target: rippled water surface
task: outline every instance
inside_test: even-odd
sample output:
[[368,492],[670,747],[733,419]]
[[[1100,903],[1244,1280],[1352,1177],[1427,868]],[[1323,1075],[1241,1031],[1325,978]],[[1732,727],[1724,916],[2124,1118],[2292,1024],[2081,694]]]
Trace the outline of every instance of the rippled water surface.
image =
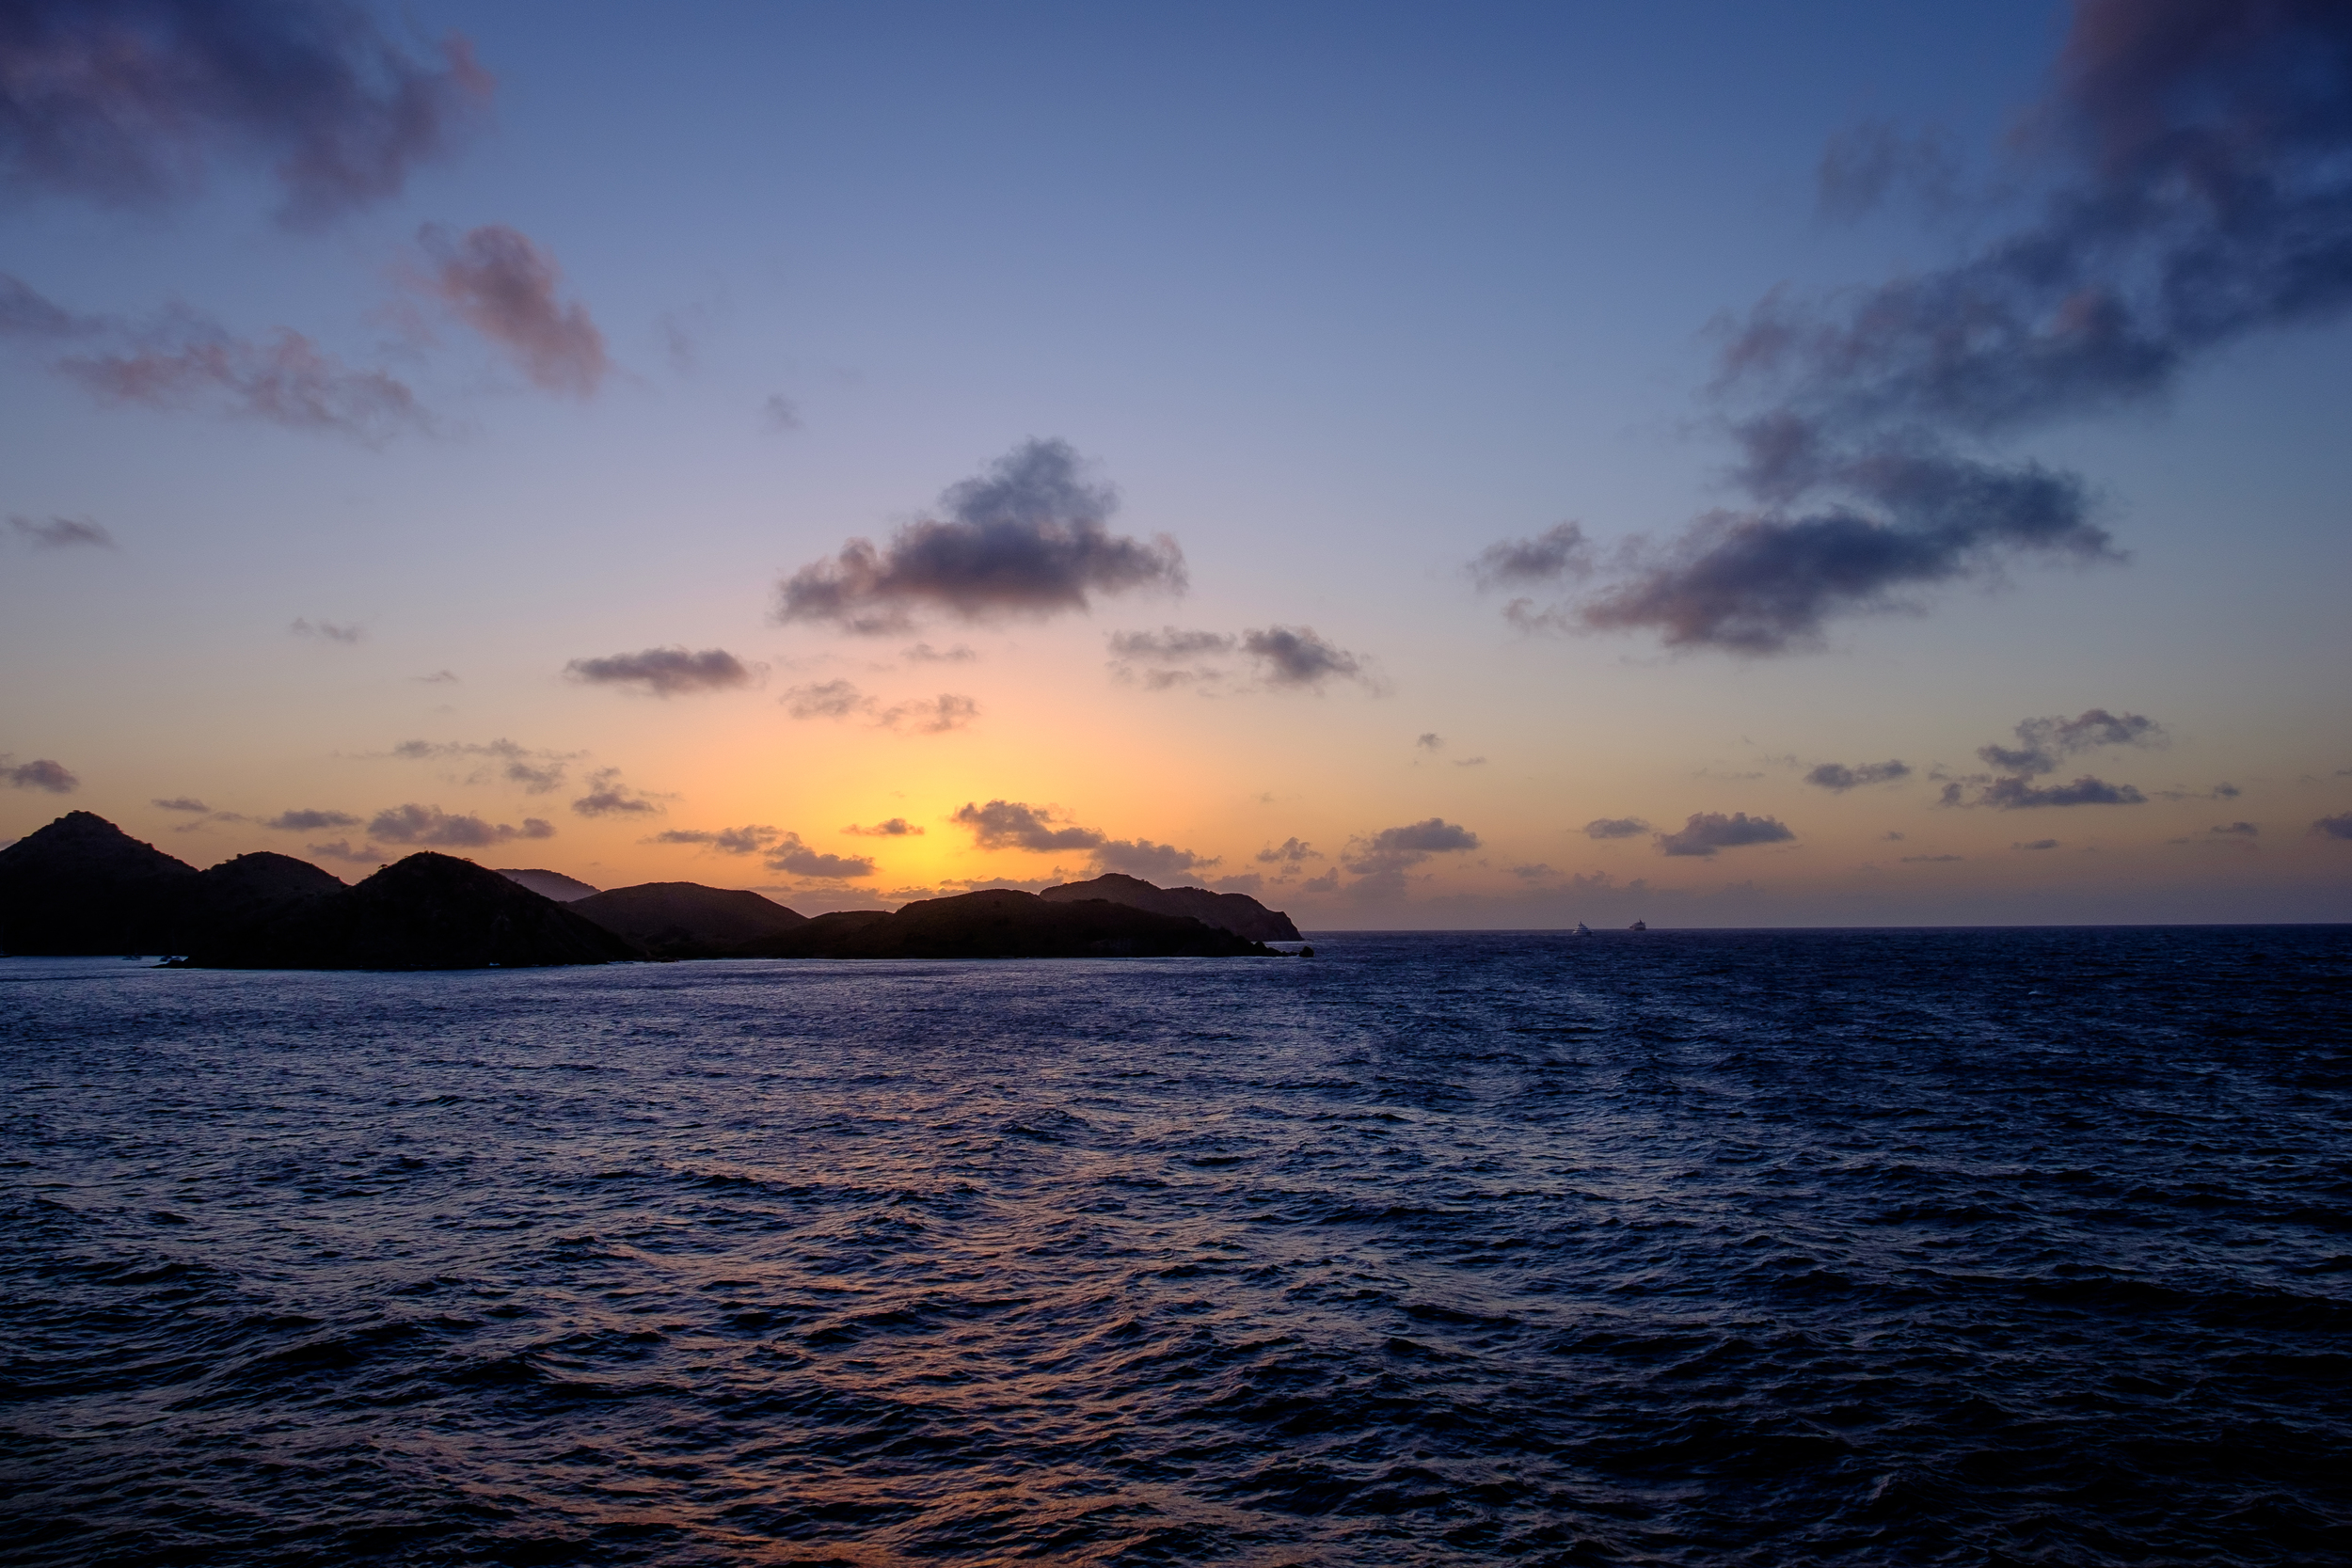
[[10,1563],[882,1563],[1023,1560],[1188,1563],[2304,1563],[2352,1557],[2352,930],[1334,936],[1314,960],[840,964],[747,962],[426,975],[213,974],[93,960],[0,960],[0,1550]]

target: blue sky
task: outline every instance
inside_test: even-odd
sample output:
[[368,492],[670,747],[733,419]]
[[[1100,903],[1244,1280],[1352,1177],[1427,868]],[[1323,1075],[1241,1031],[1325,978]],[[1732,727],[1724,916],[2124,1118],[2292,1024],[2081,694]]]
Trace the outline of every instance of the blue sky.
[[[216,103],[152,148],[185,181],[145,199],[40,166],[9,132],[0,271],[86,325],[79,339],[0,341],[0,568],[6,768],[53,760],[77,783],[0,790],[0,838],[84,805],[198,863],[269,847],[355,875],[424,840],[369,836],[396,805],[441,812],[443,847],[615,884],[673,877],[758,887],[811,909],[1132,865],[1163,880],[1251,887],[1311,925],[1550,925],[1634,915],[1700,924],[2344,918],[2352,841],[2313,826],[2352,810],[2346,701],[2344,326],[2332,300],[2215,336],[2144,394],[2077,398],[1989,432],[1904,414],[1898,436],[1987,464],[2073,473],[2105,550],[1989,547],[1770,648],[1577,619],[1714,508],[1754,513],[1728,425],[1772,400],[1713,388],[1725,344],[1767,298],[1829,322],[1891,279],[1931,278],[2042,222],[2047,195],[2087,178],[2051,107],[2111,7],[1067,8],[498,6],[367,10],[345,53],[443,82],[454,33],[495,86],[452,99],[444,147],[320,220],[289,227],[280,151]],[[956,511],[945,493],[1040,442],[1066,444],[1112,538],[1175,541],[1184,579],[1084,589],[1084,606],[908,597],[897,637],[776,617],[779,578]],[[258,414],[214,391],[112,399],[63,360],[191,332],[230,342],[292,331],[349,372],[398,382],[414,409],[351,430]],[[2097,713],[2147,717],[2153,727],[2010,776],[1979,758],[2026,721]],[[724,649],[742,677],[690,689],[583,677],[574,663],[661,648]],[[1479,589],[1480,552],[1574,521],[1593,572]],[[1825,149],[1909,148],[1886,202],[1847,220],[1823,213]],[[545,270],[528,332],[466,286],[488,233]],[[980,842],[959,807],[1022,802],[1103,843],[1062,850]],[[2343,23],[2314,24],[2318,153],[2342,150]],[[1168,627],[1228,640],[1207,663],[1122,664],[1108,640]],[[2040,788],[2091,775],[2139,799],[2010,808],[1979,801],[2008,775]],[[1333,660],[1294,669],[1249,653],[1245,633],[1307,628]],[[1788,835],[1670,853],[1691,819],[1738,816]],[[870,869],[813,879],[784,865],[783,834]],[[1816,767],[1897,761],[1904,772],[1842,791],[1805,783]],[[228,13],[294,35],[331,8],[237,4]],[[172,49],[174,4],[97,8]],[[1458,847],[1381,851],[1382,834],[1436,821]],[[564,771],[545,790],[507,775],[495,742]],[[579,811],[607,769],[642,810]],[[335,832],[264,826],[292,810],[351,819]],[[926,830],[884,841],[841,830],[896,816]],[[707,836],[756,825],[766,847],[730,853]]]

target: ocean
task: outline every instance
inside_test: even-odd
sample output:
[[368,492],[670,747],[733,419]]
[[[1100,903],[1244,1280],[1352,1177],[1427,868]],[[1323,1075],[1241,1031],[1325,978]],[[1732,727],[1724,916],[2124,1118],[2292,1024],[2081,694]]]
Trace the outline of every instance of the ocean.
[[167,972],[112,959],[0,959],[0,1555],[10,1564],[902,1563],[2333,1564],[2352,1560],[2352,927],[1981,931],[1322,934],[1314,959],[946,963],[728,962],[410,974]]

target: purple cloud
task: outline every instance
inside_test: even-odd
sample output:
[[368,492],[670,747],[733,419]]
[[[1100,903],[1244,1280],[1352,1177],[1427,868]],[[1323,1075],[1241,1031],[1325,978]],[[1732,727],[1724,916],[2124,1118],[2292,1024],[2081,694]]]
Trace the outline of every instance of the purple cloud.
[[194,188],[210,158],[226,151],[267,158],[285,194],[282,220],[303,227],[399,194],[415,166],[444,156],[486,106],[494,84],[459,34],[441,40],[437,64],[420,63],[387,40],[359,6],[306,0],[16,0],[0,11],[0,173],[15,182],[119,202],[162,199]]
[[659,697],[742,687],[753,683],[754,671],[723,648],[691,652],[680,645],[613,656],[571,660],[565,667],[566,677],[587,684],[632,687]]
[[37,548],[85,546],[109,549],[119,547],[107,530],[91,520],[54,516],[41,523],[23,516],[12,515],[8,519],[10,529]]
[[984,849],[1015,848],[1035,852],[1097,848],[1105,843],[1107,835],[1072,824],[1050,809],[998,799],[980,806],[967,801],[950,819],[972,829],[977,846]]
[[554,836],[555,829],[544,819],[526,817],[520,827],[490,823],[473,814],[449,814],[437,807],[410,803],[381,812],[368,824],[368,836],[395,844],[437,847],[480,847],[517,839],[542,839]]
[[863,635],[903,631],[922,610],[944,611],[969,621],[1011,615],[1041,616],[1089,608],[1089,595],[1149,588],[1180,593],[1186,584],[1182,553],[1165,535],[1148,543],[1109,533],[1104,524],[1118,503],[1113,490],[1082,481],[1076,452],[1063,440],[1029,440],[999,461],[988,475],[951,486],[940,499],[945,518],[924,518],[899,531],[883,549],[864,539],[850,539],[834,559],[806,565],[780,583],[775,617],[780,623],[822,622]]
[[611,369],[603,337],[581,304],[564,304],[555,297],[561,275],[552,258],[521,232],[502,225],[486,225],[456,237],[436,225],[421,230],[418,241],[433,264],[422,287],[461,320],[503,350],[529,380],[543,389],[587,398],[595,393]]
[[[2030,463],[1998,463],[1970,450],[2070,416],[2150,403],[2214,352],[2258,330],[2311,325],[2344,313],[2352,297],[2352,12],[2337,5],[2204,0],[2077,0],[2049,94],[2015,143],[2038,162],[2034,214],[1958,261],[1811,304],[1775,293],[1729,333],[1717,389],[1745,410],[1731,419],[1743,504],[1704,516],[1673,541],[1636,551],[1630,575],[1584,603],[1518,619],[1587,629],[1650,630],[1668,645],[1762,656],[1819,645],[1838,618],[1917,607],[1919,593],[1964,577],[1994,578],[2012,560],[2086,562],[2118,560],[2081,479]],[[1945,153],[1881,132],[1833,150],[1833,195],[1849,207],[1901,186],[1933,189],[1950,179]]]
[[1655,835],[1654,841],[1661,853],[1672,856],[1709,858],[1723,848],[1794,840],[1794,832],[1786,826],[1771,816],[1751,817],[1742,811],[1726,816],[1719,813],[1692,814],[1681,831]]
[[1805,783],[1837,793],[1870,784],[1891,782],[1909,776],[1913,770],[1899,760],[1890,760],[1883,763],[1859,765],[1852,767],[1833,763],[1820,764],[1804,776]]
[[56,794],[71,793],[79,786],[80,779],[61,764],[50,759],[36,759],[21,765],[9,766],[5,755],[0,753],[0,776],[14,787],[35,789]]

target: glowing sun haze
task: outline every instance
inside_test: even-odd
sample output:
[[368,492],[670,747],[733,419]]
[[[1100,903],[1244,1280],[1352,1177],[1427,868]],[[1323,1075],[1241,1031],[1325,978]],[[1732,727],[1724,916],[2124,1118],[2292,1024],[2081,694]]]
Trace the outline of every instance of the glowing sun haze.
[[0,24],[0,841],[86,807],[197,864],[270,847],[352,876],[425,846],[613,886],[666,879],[759,888],[806,911],[1117,872],[1254,893],[1309,927],[2317,920],[2352,918],[2351,531],[2352,21],[2336,8],[2189,4],[1386,8],[362,5],[30,0]]

